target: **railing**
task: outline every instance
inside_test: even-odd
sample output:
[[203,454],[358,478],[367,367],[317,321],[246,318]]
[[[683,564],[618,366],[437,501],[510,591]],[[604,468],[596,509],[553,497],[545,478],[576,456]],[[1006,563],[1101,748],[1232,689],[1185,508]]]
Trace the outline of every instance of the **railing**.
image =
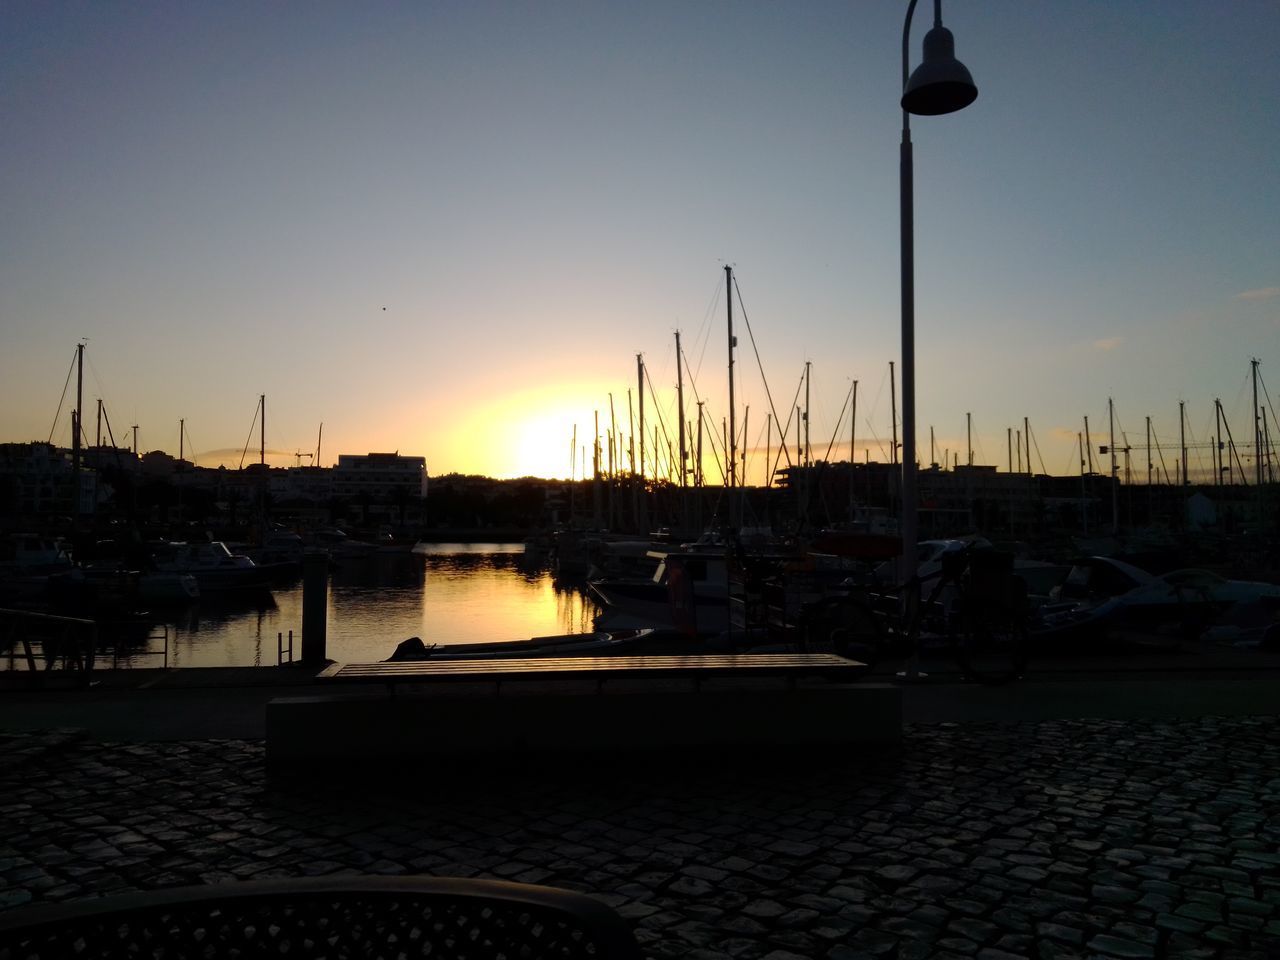
[[[122,661],[126,667],[131,667],[134,659],[142,657],[162,657],[162,668],[168,670],[169,662],[170,633],[168,624],[149,625],[147,637],[143,638],[144,649],[122,651],[122,643],[118,638],[112,646],[112,669],[119,669]],[[150,649],[156,641],[159,641],[159,649]]]
[[[91,620],[9,609],[0,609],[0,626],[8,651],[8,667],[10,671],[18,670],[18,663],[25,663],[28,673],[47,672],[58,666],[65,670],[79,670],[87,681],[93,668],[98,642],[98,624]],[[38,660],[43,660],[43,668],[38,665]]]
[[[277,666],[293,663],[294,658],[293,631],[291,628],[288,632],[287,647],[284,640],[284,634],[278,631],[277,638]],[[287,652],[287,660],[285,657]]]

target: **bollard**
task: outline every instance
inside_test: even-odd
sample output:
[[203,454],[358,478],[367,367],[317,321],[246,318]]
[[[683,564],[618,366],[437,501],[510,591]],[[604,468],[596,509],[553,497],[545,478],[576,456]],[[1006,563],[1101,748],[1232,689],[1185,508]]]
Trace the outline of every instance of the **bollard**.
[[326,551],[307,551],[303,557],[303,607],[301,661],[307,665],[323,665],[327,660],[326,648],[327,636],[327,594],[329,571],[329,557]]

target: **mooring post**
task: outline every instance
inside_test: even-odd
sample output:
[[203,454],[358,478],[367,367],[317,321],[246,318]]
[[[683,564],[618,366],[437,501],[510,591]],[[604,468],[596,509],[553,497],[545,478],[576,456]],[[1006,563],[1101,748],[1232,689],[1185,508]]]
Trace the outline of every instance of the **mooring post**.
[[303,557],[303,609],[301,661],[307,665],[321,665],[327,661],[326,647],[327,639],[327,593],[329,573],[329,557],[327,551],[307,551]]

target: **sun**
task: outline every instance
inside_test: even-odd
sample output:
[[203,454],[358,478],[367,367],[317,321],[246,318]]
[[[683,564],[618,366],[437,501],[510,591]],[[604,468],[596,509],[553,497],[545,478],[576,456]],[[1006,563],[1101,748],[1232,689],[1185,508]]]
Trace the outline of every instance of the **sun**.
[[[528,390],[506,393],[484,405],[468,409],[437,440],[437,459],[460,472],[479,473],[498,479],[533,477],[556,480],[591,476],[595,415],[600,415],[601,445],[607,444],[608,426],[607,387],[599,383],[551,383]],[[607,398],[603,405],[592,402],[599,395]]]
[[505,472],[512,476],[531,476],[549,479],[566,479],[573,473],[580,478],[583,473],[582,452],[573,455],[573,421],[570,415],[556,413],[539,413],[516,420],[510,427],[512,463]]

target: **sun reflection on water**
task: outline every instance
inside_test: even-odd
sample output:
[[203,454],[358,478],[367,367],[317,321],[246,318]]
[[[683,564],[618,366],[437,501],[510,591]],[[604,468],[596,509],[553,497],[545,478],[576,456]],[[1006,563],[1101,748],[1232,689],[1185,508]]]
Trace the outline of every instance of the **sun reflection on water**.
[[[329,584],[327,656],[342,662],[365,662],[386,659],[401,641],[416,635],[429,645],[524,639],[532,636],[591,632],[597,608],[579,586],[558,582],[544,564],[529,563],[520,544],[441,544],[417,552],[399,551],[337,561]],[[302,586],[294,583],[252,603],[230,604],[206,600],[199,609],[171,620],[171,663],[182,666],[273,665],[277,635],[293,630],[295,657],[301,652]]]

